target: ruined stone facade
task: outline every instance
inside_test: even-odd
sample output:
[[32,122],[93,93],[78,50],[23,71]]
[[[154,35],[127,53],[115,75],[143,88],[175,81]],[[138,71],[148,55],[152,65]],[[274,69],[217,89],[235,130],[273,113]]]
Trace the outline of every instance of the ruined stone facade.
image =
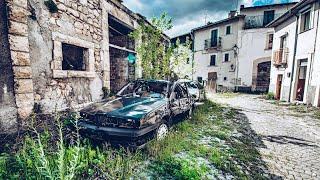
[[[138,21],[142,19],[139,15],[133,13],[119,2],[115,0],[50,0],[46,1],[40,0],[6,0],[6,3],[1,3],[1,12],[7,9],[7,13],[8,17],[0,16],[8,21],[8,27],[4,27],[1,20],[1,37],[1,41],[7,37],[7,54],[1,54],[1,59],[6,59],[0,63],[0,71],[6,70],[7,77],[1,77],[0,81],[2,90],[5,89],[7,93],[0,91],[1,98],[0,101],[1,108],[0,113],[4,113],[6,108],[11,108],[12,117],[0,116],[0,129],[8,129],[14,127],[15,123],[11,124],[5,122],[16,122],[16,114],[19,119],[24,120],[33,112],[40,113],[48,113],[69,108],[78,108],[89,103],[101,100],[103,96],[103,89],[110,89],[110,64],[109,41],[109,28],[108,19],[110,15],[118,22],[131,29],[135,29],[138,25]],[[123,69],[129,69],[129,71],[134,71],[130,65],[126,62],[119,62]],[[112,48],[119,48],[125,52],[126,48],[113,45]],[[132,72],[126,80],[132,79]],[[6,100],[2,99],[6,96],[11,97]],[[81,59],[81,64],[75,62]],[[2,82],[6,83],[5,88]]]

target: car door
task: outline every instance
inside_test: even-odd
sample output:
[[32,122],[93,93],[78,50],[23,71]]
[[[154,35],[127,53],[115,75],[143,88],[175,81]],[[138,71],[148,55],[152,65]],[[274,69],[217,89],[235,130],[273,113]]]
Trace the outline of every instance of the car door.
[[184,113],[188,111],[190,109],[191,103],[189,96],[188,90],[183,86],[182,87],[179,83],[177,86],[179,91],[180,91],[180,95],[181,93],[180,97],[179,102],[180,100],[180,109],[181,109],[180,113]]
[[174,84],[171,95],[170,96],[170,106],[173,116],[177,116],[177,115],[181,114],[182,110],[181,109],[180,100],[182,95],[180,90],[177,84]]

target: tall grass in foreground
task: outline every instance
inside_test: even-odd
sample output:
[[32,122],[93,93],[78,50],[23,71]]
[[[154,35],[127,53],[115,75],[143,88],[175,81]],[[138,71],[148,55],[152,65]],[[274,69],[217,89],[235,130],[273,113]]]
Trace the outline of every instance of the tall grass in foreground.
[[76,120],[74,126],[76,127],[75,136],[71,142],[64,142],[65,135],[63,132],[63,126],[59,116],[55,117],[58,138],[52,142],[50,142],[51,135],[48,130],[40,133],[33,126],[29,127],[32,131],[32,136],[30,135],[25,138],[23,146],[16,154],[4,154],[0,155],[0,179],[38,179],[61,180],[67,180],[83,178],[85,179],[99,177],[105,179],[126,179],[132,175],[136,163],[140,162],[141,157],[139,152],[135,153],[132,153],[123,149],[119,150],[94,148],[88,141],[80,141],[79,132]]

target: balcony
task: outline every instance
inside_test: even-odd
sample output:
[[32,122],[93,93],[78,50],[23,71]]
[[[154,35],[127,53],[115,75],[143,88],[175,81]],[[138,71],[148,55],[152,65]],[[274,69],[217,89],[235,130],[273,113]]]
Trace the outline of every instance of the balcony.
[[288,48],[281,48],[278,50],[274,51],[273,58],[273,62],[274,66],[278,67],[281,66],[285,66],[287,64],[288,60],[288,55],[289,53]]
[[272,21],[277,18],[281,16],[283,14],[274,14],[274,18],[265,18],[267,17],[263,15],[257,16],[247,16],[245,17],[245,21],[244,28],[247,29],[260,28],[264,27]]
[[221,47],[221,39],[223,38],[219,37],[218,40],[214,39],[208,39],[204,41],[204,48],[205,50],[213,48],[217,48]]

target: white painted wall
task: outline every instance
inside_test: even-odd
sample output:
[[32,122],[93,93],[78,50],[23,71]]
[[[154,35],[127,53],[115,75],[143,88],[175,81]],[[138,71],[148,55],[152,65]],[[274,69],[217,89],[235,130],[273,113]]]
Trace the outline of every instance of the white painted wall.
[[[196,31],[194,34],[194,41],[195,47],[194,45],[195,50],[194,55],[194,69],[195,71],[193,77],[195,80],[198,77],[202,77],[203,80],[208,80],[208,72],[217,72],[218,79],[217,80],[217,85],[221,85],[228,88],[233,89],[234,87],[234,83],[235,71],[231,69],[231,65],[235,66],[235,57],[233,47],[237,44],[237,40],[238,32],[242,27],[242,20],[239,20],[235,22],[226,23],[222,24],[217,27],[214,27]],[[204,44],[205,40],[211,38],[211,31],[218,28],[218,37],[222,38],[221,42],[222,47],[218,50],[204,50]],[[210,58],[212,54],[217,54],[216,61],[216,66],[210,66]],[[231,24],[231,34],[226,35],[226,27]],[[224,63],[224,54],[229,52],[229,61]],[[225,76],[228,80],[223,80]]]
[[254,61],[258,61],[261,59],[265,59],[262,61],[270,61],[271,59],[271,50],[266,49],[267,45],[267,36],[269,33],[273,33],[273,29],[271,28],[261,28],[257,29],[253,29],[241,30],[239,32],[238,45],[239,49],[238,62],[238,78],[239,86],[244,86],[251,87],[252,83],[252,80]]
[[[280,39],[284,34],[288,33],[287,43],[289,50],[288,68],[277,68],[272,65],[271,74],[270,92],[276,92],[276,86],[277,78],[278,74],[283,74],[283,79],[281,96],[281,100],[289,101],[295,101],[297,85],[299,62],[302,59],[308,59],[308,63],[307,76],[305,88],[304,99],[303,103],[310,104],[316,106],[318,105],[320,77],[320,71],[318,67],[320,66],[320,44],[320,37],[316,35],[319,34],[319,22],[318,16],[319,10],[314,3],[312,6],[312,28],[305,32],[300,32],[300,28],[301,22],[299,17],[298,22],[297,21],[295,16],[292,17],[284,23],[279,26],[275,28],[275,32],[273,46],[273,52],[280,48]],[[296,27],[297,23],[298,23],[297,46],[295,60],[294,57],[294,45],[296,34]],[[289,92],[291,80],[291,76],[293,76],[293,82],[291,85],[291,95],[289,98]],[[289,78],[288,73],[292,74]],[[294,71],[291,70],[294,65]]]

